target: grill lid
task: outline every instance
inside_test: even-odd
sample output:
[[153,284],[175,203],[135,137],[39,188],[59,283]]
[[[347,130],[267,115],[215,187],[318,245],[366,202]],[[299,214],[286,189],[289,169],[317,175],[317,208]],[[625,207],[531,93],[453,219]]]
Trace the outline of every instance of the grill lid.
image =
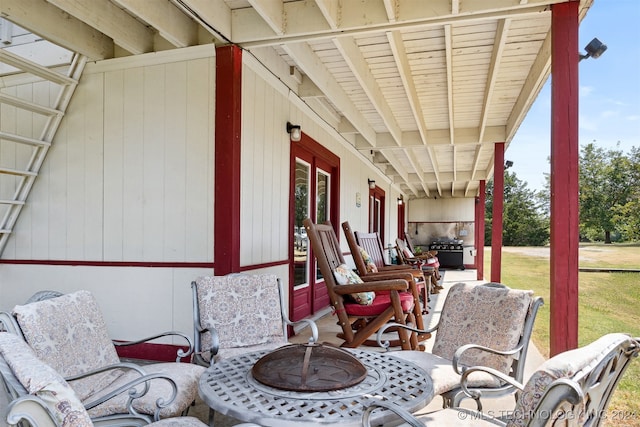
[[307,344],[295,344],[282,347],[260,358],[253,366],[252,373],[254,379],[268,386],[289,391],[314,391],[321,392],[337,390],[353,386],[363,381],[367,375],[367,369],[355,356],[340,348],[314,343]]

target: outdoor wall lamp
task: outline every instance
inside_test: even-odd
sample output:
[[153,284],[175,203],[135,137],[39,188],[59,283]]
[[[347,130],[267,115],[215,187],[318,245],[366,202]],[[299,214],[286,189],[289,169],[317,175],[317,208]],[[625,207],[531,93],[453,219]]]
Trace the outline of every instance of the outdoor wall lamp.
[[586,54],[580,54],[580,61],[587,58],[591,57],[595,59],[599,57],[607,50],[607,46],[601,42],[595,37],[585,48]]
[[368,179],[368,183],[369,189],[374,189],[376,188],[375,181],[375,180]]
[[401,194],[401,196],[397,198],[397,202],[398,206],[404,205],[403,204],[403,197]]
[[288,122],[287,122],[286,126],[286,130],[290,135],[290,139],[295,142],[297,142],[301,140],[301,126],[299,125],[293,125],[292,123]]
[[508,169],[514,165],[513,161],[507,160],[506,160],[504,168],[505,170]]

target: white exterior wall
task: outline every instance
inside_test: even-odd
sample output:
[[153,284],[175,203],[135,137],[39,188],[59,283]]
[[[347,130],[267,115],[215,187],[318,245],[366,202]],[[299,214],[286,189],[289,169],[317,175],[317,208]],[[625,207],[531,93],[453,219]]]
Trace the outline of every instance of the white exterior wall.
[[131,340],[153,335],[162,331],[179,330],[191,335],[193,328],[190,282],[198,276],[212,274],[210,269],[121,267],[32,265],[0,264],[1,290],[0,311],[8,311],[18,304],[22,304],[34,293],[41,290],[54,290],[66,293],[85,288],[93,293],[100,306],[111,337],[115,339]]
[[464,221],[475,221],[475,197],[469,198],[448,198],[426,199],[413,199],[407,202],[407,218],[408,222],[441,222]]
[[26,205],[3,255],[3,259],[151,262],[207,262],[213,259],[213,162],[215,71],[214,49],[192,48],[187,58],[158,54],[127,58],[87,65]]
[[[305,102],[295,95],[283,81],[292,86],[296,83],[275,77],[263,64],[273,69],[277,69],[276,59],[266,55],[257,59],[245,53],[243,75],[243,117],[242,140],[241,259],[242,265],[253,265],[285,260],[288,255],[290,144],[289,134],[285,130],[287,121],[300,125],[303,132],[328,149],[340,158],[340,222],[349,221],[354,230],[368,230],[368,179],[376,179],[376,184],[386,191],[386,208],[385,225],[387,240],[394,243],[397,232],[397,210],[396,201],[400,194],[380,171],[373,168],[366,158],[328,124],[325,118],[318,117]],[[348,246],[339,225],[340,231],[339,239],[344,253],[348,253]],[[356,192],[361,194],[361,207],[356,207]],[[287,282],[288,276],[280,276]]]
[[107,263],[200,263],[213,261],[213,205],[215,90],[215,50],[212,45],[113,60],[87,65],[33,189],[3,255],[2,259],[70,261],[105,263],[97,266],[0,264],[0,310],[9,310],[39,290],[50,289],[65,292],[86,288],[95,294],[114,338],[130,339],[168,330],[192,331],[192,310],[190,282],[199,275],[213,274],[210,268],[124,267]]
[[[86,288],[96,295],[113,338],[132,339],[167,330],[192,331],[191,280],[200,275],[213,274],[212,269],[185,267],[144,267],[143,263],[204,263],[213,261],[215,94],[215,49],[210,45],[88,64],[26,206],[1,258],[8,260],[74,261],[84,265],[44,265],[0,264],[0,310],[9,310],[39,290],[49,289],[67,292]],[[262,65],[285,70],[274,55],[259,60],[245,53],[243,72],[243,101],[240,242],[241,266],[281,263],[258,271],[274,273],[288,284],[289,193],[290,141],[284,127],[287,121],[302,125],[301,130],[340,157],[340,222],[348,220],[355,230],[368,229],[368,178],[386,191],[386,244],[395,240],[397,224],[396,199],[400,194],[387,177],[369,163],[368,159],[338,134],[326,120],[319,117],[285,85],[295,83],[275,76]],[[343,252],[348,252],[346,241],[340,231]],[[356,193],[360,193],[361,207],[356,207]]]
[[[283,85],[273,84],[263,78],[264,72],[260,66],[245,56],[245,64],[243,68],[242,97],[241,190],[240,244],[241,265],[245,266],[286,261],[288,257],[289,218],[288,214],[289,198],[290,149],[288,135],[284,129],[289,115],[289,106],[288,95]],[[282,279],[287,283],[288,273]]]
[[[475,265],[475,257],[473,254],[473,249],[480,250],[476,247],[475,236],[475,198],[416,199],[409,201],[407,214],[408,222],[419,223],[428,223],[420,227],[423,233],[425,229],[438,230],[447,230],[456,236],[447,236],[449,237],[463,240],[465,247],[463,254],[463,261],[465,265]],[[413,234],[416,228],[414,227],[407,231],[414,237],[414,243],[416,238]]]

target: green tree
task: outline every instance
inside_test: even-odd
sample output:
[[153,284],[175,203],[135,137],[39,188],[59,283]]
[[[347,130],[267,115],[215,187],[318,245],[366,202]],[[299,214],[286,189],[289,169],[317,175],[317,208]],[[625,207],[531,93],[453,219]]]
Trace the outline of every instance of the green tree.
[[633,146],[627,159],[628,172],[627,176],[629,180],[627,184],[629,191],[629,196],[626,203],[621,203],[613,207],[613,220],[617,228],[621,235],[622,240],[640,241],[640,149]]
[[605,243],[612,243],[612,233],[620,234],[622,227],[618,227],[620,215],[628,214],[627,210],[633,206],[633,193],[637,191],[637,186],[630,185],[633,180],[633,172],[632,161],[620,149],[606,150],[597,146],[593,143],[589,143],[582,148],[580,156],[580,187],[579,191],[580,215],[580,233],[592,240],[599,240],[603,238]]
[[[503,231],[503,246],[539,246],[547,244],[549,239],[549,222],[548,217],[545,213],[544,199],[540,197],[538,193],[528,188],[527,183],[518,179],[515,173],[506,170],[504,180]],[[485,236],[485,241],[489,245],[491,241],[492,225],[493,199],[494,190],[493,179],[487,183],[488,194],[485,215],[486,219]]]

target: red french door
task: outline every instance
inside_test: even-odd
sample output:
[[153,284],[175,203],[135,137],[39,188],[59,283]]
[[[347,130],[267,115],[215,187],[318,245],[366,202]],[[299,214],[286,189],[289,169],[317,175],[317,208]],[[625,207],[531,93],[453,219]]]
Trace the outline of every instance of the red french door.
[[290,304],[290,315],[293,320],[298,320],[311,315],[328,306],[329,299],[325,285],[314,258],[302,222],[306,218],[311,218],[316,224],[330,221],[335,227],[338,222],[339,159],[303,133],[301,142],[292,142],[291,157],[291,186],[292,190],[290,200],[291,233]]
[[405,206],[403,198],[399,198],[397,206],[397,237],[401,239],[405,239]]
[[369,232],[376,232],[380,235],[381,241],[385,244],[384,222],[385,220],[384,210],[385,202],[385,192],[380,187],[376,186],[375,188],[369,190]]

